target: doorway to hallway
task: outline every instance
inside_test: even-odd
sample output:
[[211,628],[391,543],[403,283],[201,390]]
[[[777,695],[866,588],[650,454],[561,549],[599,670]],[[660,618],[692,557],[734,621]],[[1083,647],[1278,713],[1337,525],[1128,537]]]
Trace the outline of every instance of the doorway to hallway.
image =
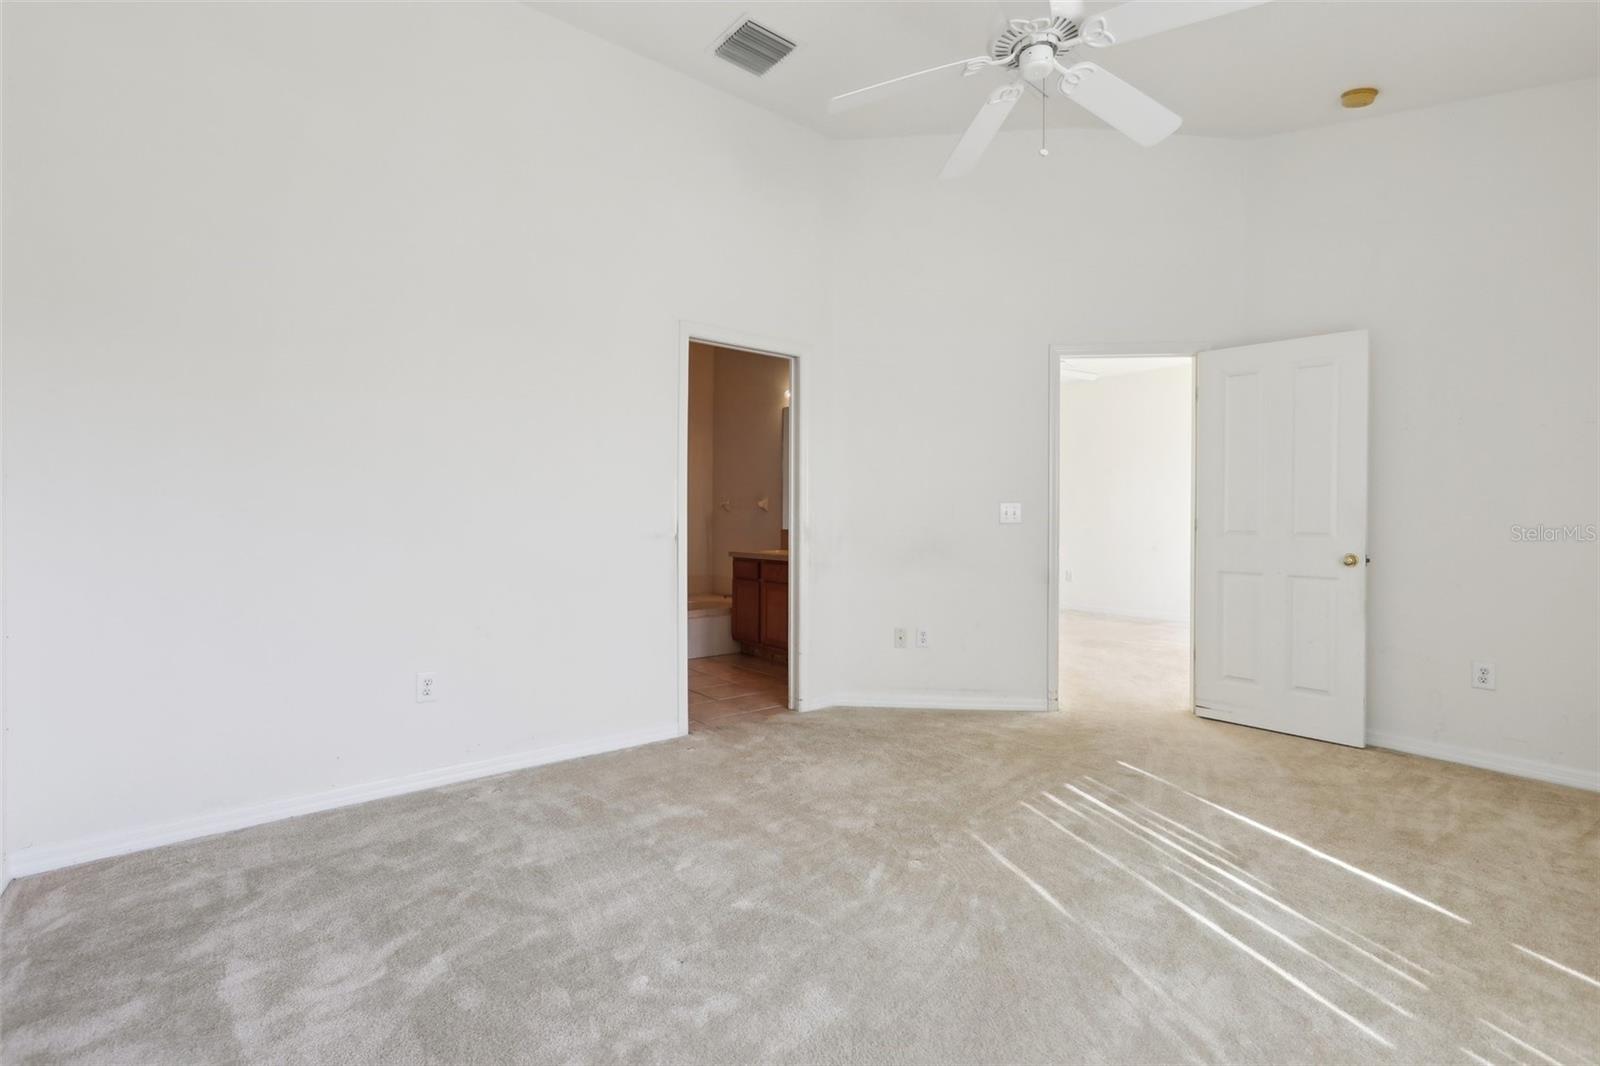
[[1186,354],[1071,356],[1060,360],[1057,484],[1059,673],[1057,695],[1060,707],[1070,710],[1088,701],[1191,712],[1191,615],[1193,502],[1194,359]]
[[[1365,744],[1368,335],[1354,331],[1198,351],[1188,363],[1188,385],[1156,414],[1152,390],[1112,391],[1117,379],[1159,373],[1171,356],[1051,349],[1051,495],[1048,698],[1052,707],[1063,705],[1064,653],[1091,660],[1083,648],[1064,649],[1062,609],[1092,618],[1171,623],[1178,617],[1175,595],[1188,588],[1190,698],[1184,702],[1202,717],[1354,746]],[[1188,515],[1180,538],[1176,516],[1186,499]],[[1172,576],[1186,554],[1187,582]],[[1188,464],[1173,461],[1188,440]]]

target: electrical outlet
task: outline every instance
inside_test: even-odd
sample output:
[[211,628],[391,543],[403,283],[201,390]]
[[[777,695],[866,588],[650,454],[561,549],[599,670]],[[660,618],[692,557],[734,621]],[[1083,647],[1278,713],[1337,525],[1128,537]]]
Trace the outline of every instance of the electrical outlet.
[[920,649],[926,649],[930,647],[930,641],[928,629],[919,627],[916,632],[916,646]]
[[1471,686],[1476,689],[1491,690],[1496,689],[1496,671],[1493,663],[1483,662],[1472,662]]
[[1020,524],[1022,520],[1022,505],[1018,502],[1013,503],[1000,503],[1000,524]]
[[906,628],[897,626],[894,630],[894,647],[898,649],[903,649],[908,647],[907,634]]
[[427,702],[435,702],[437,698],[438,687],[436,674],[432,672],[420,672],[416,674],[415,694],[416,702],[420,703]]

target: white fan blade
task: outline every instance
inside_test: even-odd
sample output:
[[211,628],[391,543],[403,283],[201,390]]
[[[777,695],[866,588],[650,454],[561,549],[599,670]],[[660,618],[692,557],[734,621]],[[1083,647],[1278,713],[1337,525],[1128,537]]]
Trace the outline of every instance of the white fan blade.
[[979,111],[950,156],[941,173],[941,177],[948,178],[963,176],[973,169],[1023,93],[1023,83],[1019,81],[998,88]]
[[988,57],[984,56],[956,61],[912,73],[836,96],[829,101],[829,112],[835,113],[880,100],[906,87],[913,81],[926,75],[969,67],[973,65],[990,66],[994,62]]
[[1088,44],[1099,47],[1125,43],[1259,5],[1268,0],[1130,0],[1118,6],[1088,19],[1082,26],[1081,36]]
[[1156,144],[1177,130],[1183,121],[1180,117],[1141,91],[1097,65],[1085,62],[1064,69],[1061,84],[1062,93],[1110,126],[1146,148]]

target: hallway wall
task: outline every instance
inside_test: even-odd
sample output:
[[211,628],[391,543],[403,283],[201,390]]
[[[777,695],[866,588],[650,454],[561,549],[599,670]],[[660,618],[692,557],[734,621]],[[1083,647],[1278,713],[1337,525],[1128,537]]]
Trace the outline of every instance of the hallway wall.
[[[1125,618],[1189,623],[1190,617],[1194,384],[1192,363],[1185,364],[1127,373],[1109,371],[1097,381],[1064,380],[1061,387],[1061,608]],[[1098,360],[1109,367],[1124,360]]]

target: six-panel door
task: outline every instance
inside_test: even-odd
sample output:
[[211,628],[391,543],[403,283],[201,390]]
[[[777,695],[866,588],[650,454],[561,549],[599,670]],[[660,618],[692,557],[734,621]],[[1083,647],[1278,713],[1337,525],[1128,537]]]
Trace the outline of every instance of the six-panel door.
[[1351,745],[1364,745],[1368,340],[1364,330],[1200,353],[1197,368],[1195,594],[1194,609],[1196,712],[1203,716]]

